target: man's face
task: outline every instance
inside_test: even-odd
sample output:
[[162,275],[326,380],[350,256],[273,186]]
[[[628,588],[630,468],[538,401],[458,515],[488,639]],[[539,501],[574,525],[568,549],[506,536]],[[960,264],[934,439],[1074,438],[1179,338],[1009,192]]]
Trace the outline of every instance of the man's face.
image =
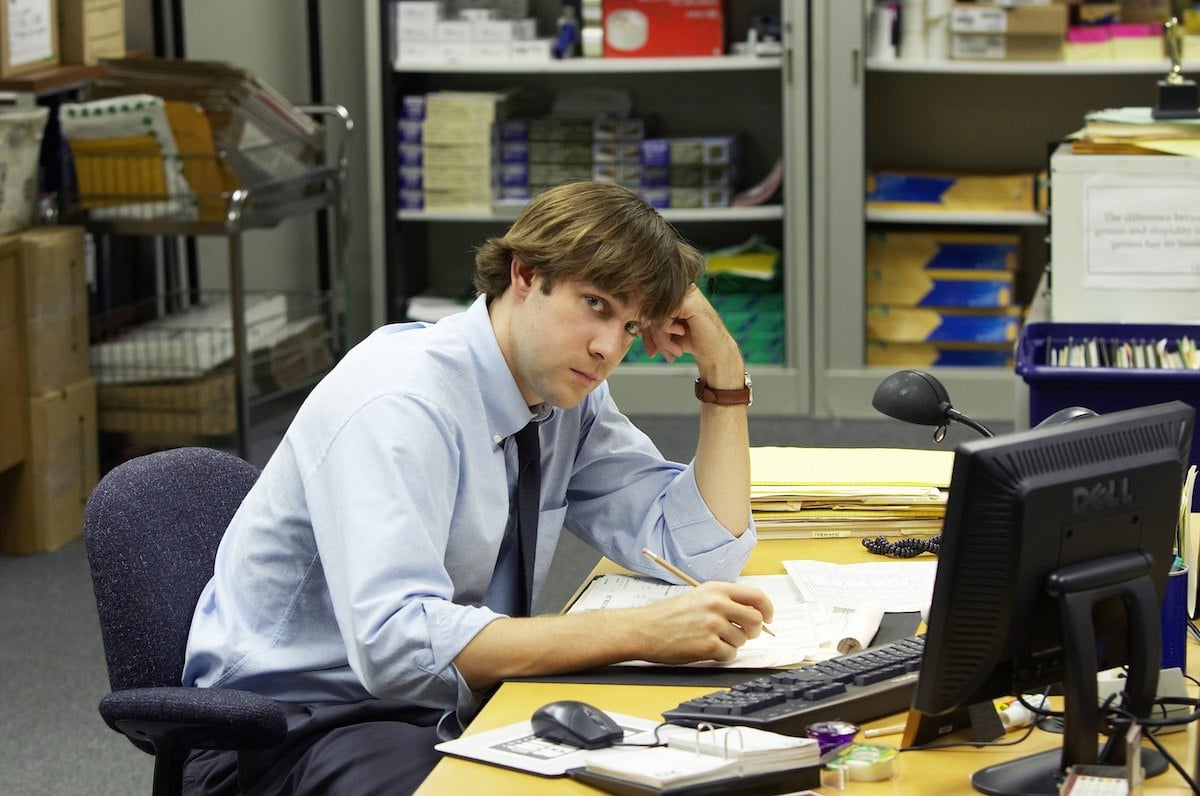
[[641,328],[637,308],[588,283],[565,279],[557,279],[550,294],[543,293],[543,278],[535,272],[528,292],[516,311],[512,332],[511,364],[519,387],[530,406],[543,401],[562,408],[572,408],[607,378],[626,354]]

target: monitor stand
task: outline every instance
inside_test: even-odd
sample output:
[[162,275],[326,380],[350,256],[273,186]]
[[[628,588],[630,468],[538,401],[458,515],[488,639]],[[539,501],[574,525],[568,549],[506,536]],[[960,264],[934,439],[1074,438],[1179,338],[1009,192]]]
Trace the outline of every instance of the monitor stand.
[[[1113,737],[1107,745],[1096,745],[1102,727],[1097,685],[1098,665],[1093,614],[1096,603],[1113,597],[1123,601],[1128,619],[1126,646],[1129,655],[1128,676],[1126,683],[1127,708],[1134,716],[1151,716],[1161,661],[1160,607],[1151,574],[1152,560],[1142,552],[1130,552],[1063,567],[1047,576],[1045,587],[1058,605],[1063,645],[1064,730],[1062,750],[1056,749],[982,769],[973,775],[972,784],[978,791],[999,796],[1034,796],[1038,794],[1058,794],[1067,769],[1077,764],[1126,765],[1124,739]],[[1166,771],[1166,760],[1155,750],[1141,749],[1141,762],[1147,778]]]

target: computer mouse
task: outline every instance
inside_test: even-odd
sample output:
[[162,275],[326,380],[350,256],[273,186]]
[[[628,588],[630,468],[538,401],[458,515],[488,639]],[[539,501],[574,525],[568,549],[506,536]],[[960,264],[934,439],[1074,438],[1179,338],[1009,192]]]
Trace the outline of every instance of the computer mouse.
[[609,747],[624,737],[624,731],[611,717],[599,709],[587,703],[571,700],[562,700],[546,704],[535,711],[531,719],[534,734],[540,738],[581,748],[594,749]]

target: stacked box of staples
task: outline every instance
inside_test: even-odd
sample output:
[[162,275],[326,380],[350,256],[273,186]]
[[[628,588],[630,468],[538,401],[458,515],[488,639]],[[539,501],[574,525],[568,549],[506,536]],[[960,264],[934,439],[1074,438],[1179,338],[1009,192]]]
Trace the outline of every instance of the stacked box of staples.
[[593,121],[588,119],[573,119],[551,116],[529,119],[528,130],[529,183],[530,194],[536,194],[547,188],[567,182],[592,179],[592,167]]
[[399,71],[412,64],[445,63],[453,64],[466,63],[547,62],[551,60],[552,43],[550,39],[537,39],[537,20],[528,14],[528,3],[486,3],[481,0],[470,4],[437,0],[404,0],[396,5],[394,66]]
[[601,116],[593,122],[592,180],[616,183],[636,190],[640,188],[642,171],[641,164],[641,145],[645,135],[644,119],[633,117]]
[[657,208],[728,207],[739,177],[740,149],[735,136],[708,136],[700,137],[644,139],[641,145],[641,193],[648,203]]
[[1022,313],[1014,298],[1014,275],[1019,264],[1020,238],[1014,234],[931,231],[874,231],[867,235],[865,284],[866,364],[871,365],[906,366],[977,366],[1010,367]]
[[398,130],[398,173],[399,209],[404,210],[419,210],[424,207],[422,135],[425,116],[425,95],[404,95],[401,100],[400,116],[397,122]]
[[522,203],[528,201],[531,196],[529,173],[530,164],[529,153],[529,119],[519,117],[500,121],[499,127],[498,146],[499,177],[498,200],[502,202]]
[[427,210],[445,209],[491,211],[496,194],[498,172],[497,165],[499,123],[506,114],[507,95],[491,92],[436,92],[427,95],[422,140],[424,203]]

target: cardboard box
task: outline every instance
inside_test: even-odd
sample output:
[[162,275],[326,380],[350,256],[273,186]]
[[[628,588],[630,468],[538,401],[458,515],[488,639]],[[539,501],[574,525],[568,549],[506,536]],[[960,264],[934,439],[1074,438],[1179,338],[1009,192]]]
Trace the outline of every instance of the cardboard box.
[[0,472],[18,464],[26,458],[28,430],[27,413],[28,409],[24,354],[21,340],[19,311],[21,306],[21,294],[19,247],[15,240],[0,241],[0,416],[3,420],[3,431],[0,435]]
[[122,58],[126,55],[125,34],[125,15],[124,0],[58,0],[60,57],[62,64],[95,64],[102,58]]
[[1064,4],[1022,5],[1009,7],[984,3],[957,3],[952,10],[950,22],[951,41],[950,52],[952,58],[990,60],[1057,60],[1062,58],[1069,18],[1069,9]]
[[999,310],[958,310],[921,308],[879,305],[867,305],[865,315],[866,339],[870,341],[901,343],[1013,343],[1017,338],[1021,321],[1019,308],[1007,308]]
[[719,56],[725,54],[723,0],[605,0],[603,5],[604,57],[619,57]]
[[25,554],[54,551],[81,535],[84,506],[98,479],[98,447],[96,417],[96,385],[91,379],[86,379],[29,400],[29,454],[25,462],[0,475],[0,553]]
[[1017,271],[1019,263],[1020,236],[1012,233],[998,233],[894,230],[880,231],[868,231],[866,238],[866,267],[871,268],[897,268],[935,272],[945,270]]
[[27,371],[27,396],[37,396],[90,376],[88,295],[84,259],[84,230],[77,226],[32,228],[14,237],[20,244],[23,299],[22,340]]
[[1033,35],[1064,37],[1067,29],[1069,16],[1068,8],[1061,4],[1039,4],[1012,6],[995,5],[981,2],[977,3],[956,3],[952,10],[950,22],[950,33],[978,34]]
[[874,170],[867,173],[866,198],[868,208],[877,209],[1032,212],[1039,206],[1036,175],[1032,173],[1016,174],[976,174],[941,172]]
[[1007,343],[996,346],[980,345],[909,343],[892,343],[872,341],[866,343],[865,364],[870,366],[911,367],[981,367],[1012,368],[1014,360],[1013,346]]
[[176,382],[141,384],[101,384],[98,393],[98,428],[107,432],[154,434],[173,436],[220,435],[232,434],[237,429],[235,382],[232,371],[224,370],[199,378]]
[[869,304],[899,305],[926,307],[959,307],[996,308],[1009,306],[1013,303],[1014,286],[1012,273],[1005,271],[943,271],[936,274],[908,269],[880,268],[867,268],[865,276],[866,300]]
[[60,64],[59,35],[57,19],[58,7],[57,0],[28,0],[21,3],[6,2],[0,5],[0,78],[12,77],[53,67]]
[[1065,48],[1064,40],[1058,37],[992,34],[957,34],[951,34],[950,49],[950,58],[961,60],[994,60],[1049,61],[1061,60],[1064,56]]

